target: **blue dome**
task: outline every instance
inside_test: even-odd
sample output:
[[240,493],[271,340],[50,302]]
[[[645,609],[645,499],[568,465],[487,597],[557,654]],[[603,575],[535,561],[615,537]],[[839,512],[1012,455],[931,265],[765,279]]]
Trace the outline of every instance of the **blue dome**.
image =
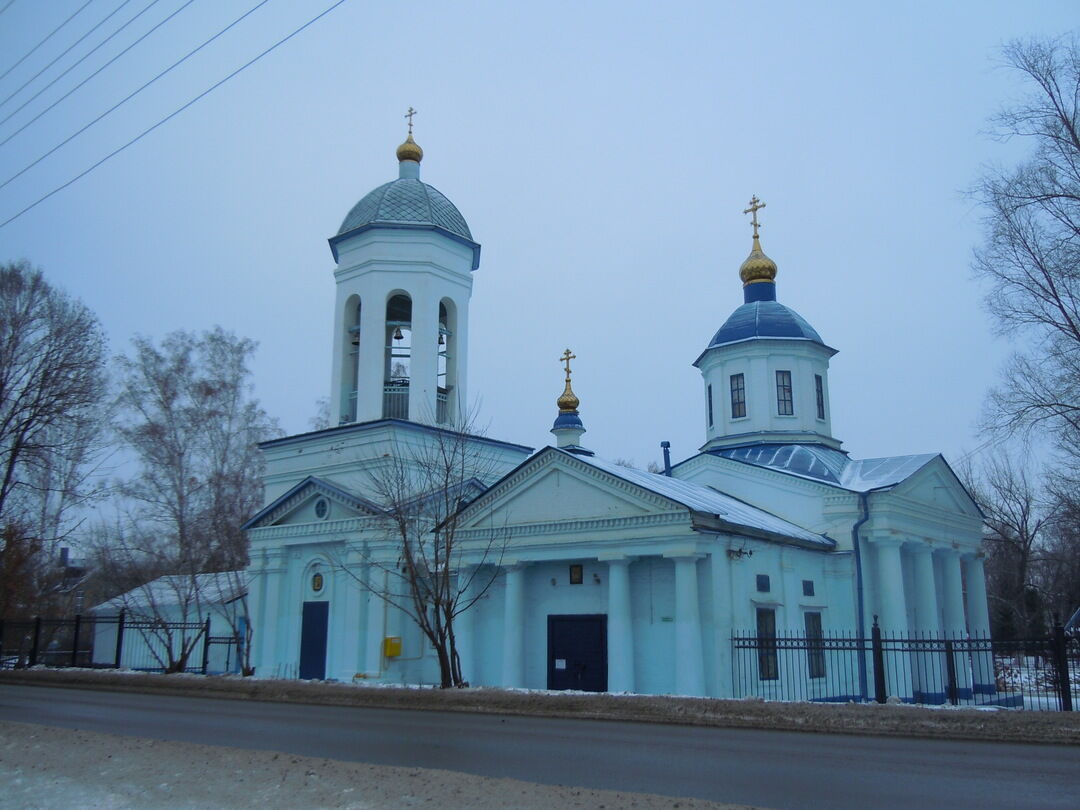
[[340,235],[366,225],[377,224],[434,226],[472,242],[472,236],[466,221],[453,203],[434,187],[414,178],[398,178],[371,191],[354,206],[345,218],[338,232]]
[[774,300],[759,300],[745,303],[736,309],[710,341],[708,348],[754,338],[777,338],[802,339],[825,345],[818,333],[796,312]]

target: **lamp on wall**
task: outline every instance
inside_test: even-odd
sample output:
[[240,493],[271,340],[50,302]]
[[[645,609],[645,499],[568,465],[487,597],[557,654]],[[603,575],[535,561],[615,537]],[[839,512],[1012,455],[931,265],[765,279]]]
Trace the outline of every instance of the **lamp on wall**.
[[597,585],[601,584],[601,580],[598,574],[594,572],[593,574],[593,578],[594,584],[598,584]]

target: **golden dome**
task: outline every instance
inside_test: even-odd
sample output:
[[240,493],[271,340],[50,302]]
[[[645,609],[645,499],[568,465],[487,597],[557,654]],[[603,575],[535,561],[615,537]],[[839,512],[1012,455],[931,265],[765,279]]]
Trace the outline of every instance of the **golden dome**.
[[405,141],[397,149],[396,154],[399,161],[414,161],[418,163],[423,159],[423,150],[414,140],[411,131]]
[[744,285],[761,282],[774,282],[777,272],[777,264],[763,252],[758,238],[755,233],[751,253],[740,267],[739,273]]
[[576,412],[579,406],[580,402],[579,398],[574,394],[571,388],[571,382],[569,376],[566,379],[564,392],[557,398],[557,403],[560,413],[565,413]]

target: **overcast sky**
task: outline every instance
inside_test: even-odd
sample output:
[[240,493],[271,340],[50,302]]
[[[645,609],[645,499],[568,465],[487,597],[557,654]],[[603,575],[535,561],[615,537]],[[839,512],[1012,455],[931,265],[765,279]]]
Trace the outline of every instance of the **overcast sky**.
[[[753,193],[764,199],[762,247],[779,264],[778,299],[804,316],[838,352],[830,370],[834,430],[854,457],[942,451],[953,461],[980,443],[976,425],[983,399],[1010,347],[994,335],[968,268],[982,213],[964,194],[985,164],[1019,160],[1025,144],[996,142],[985,134],[987,117],[1022,88],[1014,75],[996,65],[999,45],[1014,37],[1063,34],[1077,26],[1076,2],[633,3],[347,2],[127,150],[0,230],[0,261],[26,258],[99,314],[116,353],[134,336],[221,325],[260,344],[253,368],[257,397],[288,433],[306,431],[317,398],[329,394],[334,263],[327,242],[357,199],[397,174],[394,150],[405,134],[404,111],[416,107],[416,139],[426,151],[421,176],[456,203],[483,248],[471,305],[470,388],[492,437],[537,446],[547,445],[562,384],[559,356],[568,345],[576,354],[574,384],[592,450],[646,465],[667,438],[678,461],[704,442],[703,383],[691,364],[743,296],[737,270],[750,248],[750,226],[742,211]],[[0,190],[0,222],[78,174],[324,10],[334,0],[270,0],[218,40]],[[0,182],[5,181],[258,3],[197,0],[0,148]],[[0,142],[187,1],[93,0],[0,82],[0,99],[8,97],[119,6],[120,10],[0,108]],[[0,74],[87,0],[17,0],[0,15]],[[19,112],[15,109],[147,4],[145,13]]]

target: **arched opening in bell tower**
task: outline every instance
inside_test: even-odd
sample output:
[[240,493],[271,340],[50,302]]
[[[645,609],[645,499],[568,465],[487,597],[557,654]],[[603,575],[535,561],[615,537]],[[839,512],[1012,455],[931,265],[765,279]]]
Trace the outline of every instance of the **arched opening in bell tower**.
[[457,385],[457,312],[454,304],[449,298],[443,298],[439,305],[438,344],[438,384],[436,410],[436,421],[440,424],[451,424],[456,416],[454,396]]
[[343,360],[342,377],[342,387],[343,401],[341,405],[342,422],[354,422],[357,418],[357,401],[359,382],[360,329],[362,309],[361,299],[356,295],[352,295],[346,300],[344,316],[345,330],[342,340],[344,344],[341,356]]
[[386,304],[383,403],[383,418],[409,419],[409,396],[411,377],[412,343],[412,301],[408,293],[398,292],[391,295]]

